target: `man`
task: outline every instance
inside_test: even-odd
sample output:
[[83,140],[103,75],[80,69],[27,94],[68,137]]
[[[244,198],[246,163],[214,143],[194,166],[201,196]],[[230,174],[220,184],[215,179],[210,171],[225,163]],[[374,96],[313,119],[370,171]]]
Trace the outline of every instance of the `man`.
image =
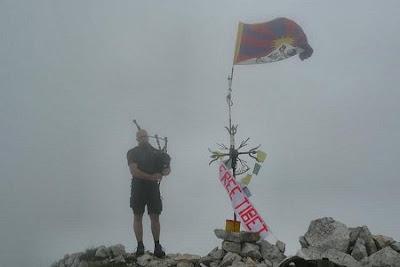
[[136,134],[136,139],[139,145],[128,151],[127,158],[130,171],[132,177],[131,190],[130,207],[132,208],[134,216],[133,223],[133,227],[138,245],[137,244],[136,256],[144,255],[143,232],[142,220],[145,207],[146,205],[151,222],[151,229],[154,240],[154,255],[157,257],[164,257],[165,253],[162,248],[159,242],[160,232],[160,227],[159,216],[162,210],[162,203],[159,188],[159,183],[163,176],[170,174],[170,167],[161,170],[157,161],[158,150],[151,146],[148,135],[146,130],[140,129]]

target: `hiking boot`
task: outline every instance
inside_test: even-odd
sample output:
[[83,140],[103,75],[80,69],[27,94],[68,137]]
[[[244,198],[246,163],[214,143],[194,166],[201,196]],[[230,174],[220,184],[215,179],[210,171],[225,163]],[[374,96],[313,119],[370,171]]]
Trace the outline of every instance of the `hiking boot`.
[[156,244],[155,247],[154,252],[154,256],[155,256],[159,258],[164,258],[166,254],[165,253],[163,250],[162,246],[160,244]]
[[138,245],[135,253],[134,253],[136,257],[138,257],[142,255],[144,255],[144,246],[142,245]]

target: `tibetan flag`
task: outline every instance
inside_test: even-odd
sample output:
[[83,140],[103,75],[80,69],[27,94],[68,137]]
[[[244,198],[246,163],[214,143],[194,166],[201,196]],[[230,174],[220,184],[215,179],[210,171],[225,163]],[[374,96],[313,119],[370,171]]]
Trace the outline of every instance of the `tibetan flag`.
[[249,24],[239,23],[234,59],[233,65],[268,63],[282,60],[298,54],[301,60],[309,58],[314,51],[308,43],[306,36],[301,27],[293,21],[286,18],[278,18],[268,22],[255,24]]

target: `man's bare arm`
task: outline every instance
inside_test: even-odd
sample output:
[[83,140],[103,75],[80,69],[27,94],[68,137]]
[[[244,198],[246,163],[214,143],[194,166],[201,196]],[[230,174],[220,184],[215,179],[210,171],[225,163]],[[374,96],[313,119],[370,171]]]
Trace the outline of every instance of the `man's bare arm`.
[[158,173],[154,174],[149,174],[139,169],[136,163],[131,163],[130,165],[129,163],[129,168],[132,176],[133,176],[137,178],[148,180],[157,181],[161,180],[162,176],[162,175]]

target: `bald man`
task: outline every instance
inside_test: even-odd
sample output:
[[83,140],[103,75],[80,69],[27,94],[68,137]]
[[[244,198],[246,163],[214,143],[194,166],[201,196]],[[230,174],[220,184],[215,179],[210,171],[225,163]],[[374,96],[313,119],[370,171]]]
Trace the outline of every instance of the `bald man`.
[[160,225],[159,216],[162,210],[162,203],[160,195],[159,184],[163,176],[168,175],[170,171],[170,169],[159,170],[157,162],[157,154],[159,151],[150,145],[147,130],[141,129],[136,133],[136,139],[139,145],[128,151],[127,156],[128,163],[131,175],[132,175],[130,206],[133,211],[133,228],[138,245],[135,254],[139,256],[144,254],[143,233],[142,219],[146,205],[151,222],[151,229],[154,240],[154,255],[161,258],[165,256],[165,253],[159,241],[160,233]]

